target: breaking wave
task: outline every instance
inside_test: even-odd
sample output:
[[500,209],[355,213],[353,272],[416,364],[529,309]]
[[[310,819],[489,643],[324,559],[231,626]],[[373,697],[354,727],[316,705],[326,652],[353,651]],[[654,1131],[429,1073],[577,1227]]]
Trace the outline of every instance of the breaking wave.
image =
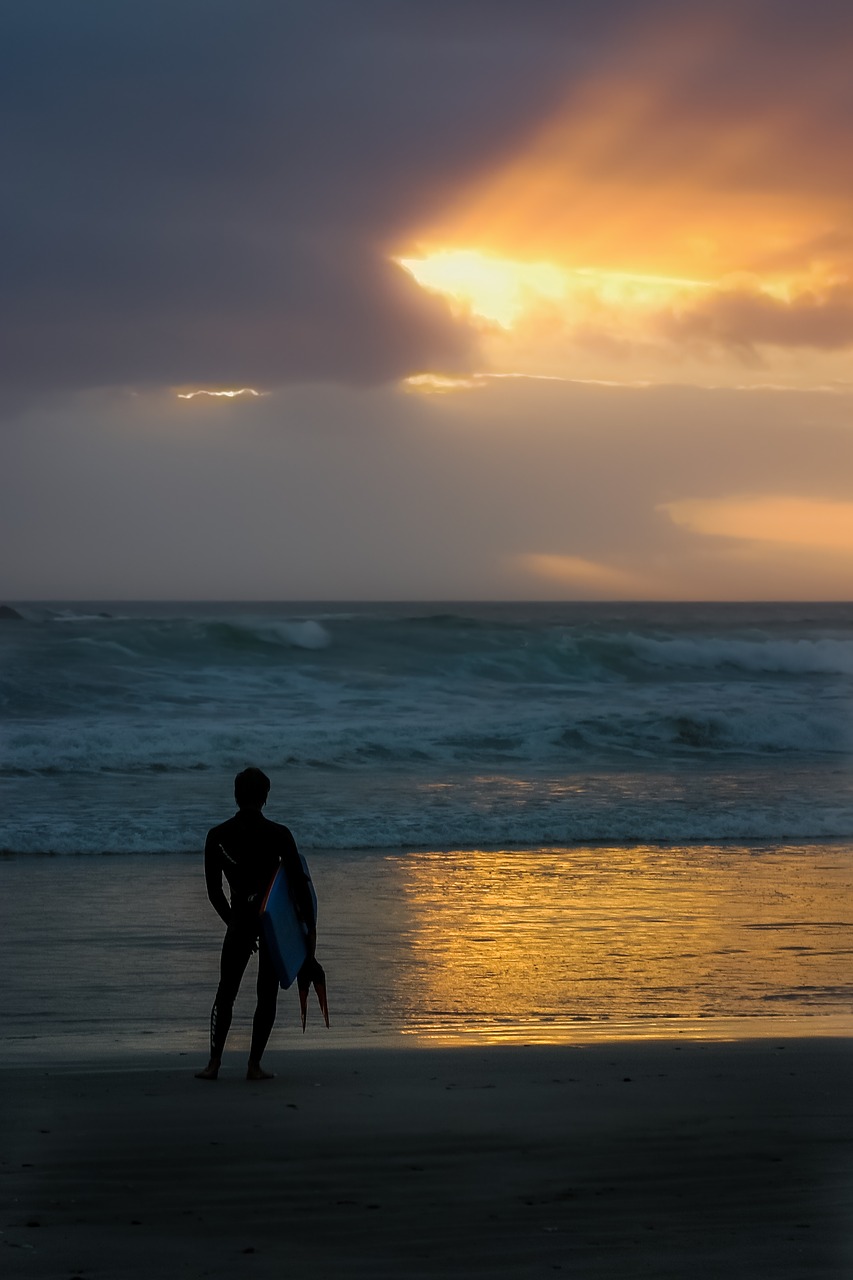
[[[75,778],[91,797],[120,777],[142,788],[154,778],[162,795],[204,776],[217,779],[249,762],[307,777],[331,779],[350,796],[350,822],[356,830],[363,789],[377,775],[392,778],[414,807],[393,829],[428,836],[420,811],[423,784],[453,788],[460,778],[499,772],[515,781],[484,825],[545,839],[555,802],[543,778],[578,779],[594,768],[651,778],[689,768],[728,770],[727,814],[701,818],[707,836],[724,827],[755,827],[756,797],[747,802],[737,779],[754,767],[785,783],[785,823],[792,831],[817,824],[837,834],[849,819],[834,809],[831,821],[815,811],[814,788],[793,780],[797,769],[847,769],[853,752],[853,608],[849,606],[363,606],[17,606],[24,619],[0,625],[0,701],[5,727],[0,752],[0,778],[10,790],[50,778],[65,787],[73,815]],[[606,807],[590,821],[597,838],[653,824],[639,786],[623,793],[611,786]],[[473,822],[462,791],[444,809],[446,844]],[[702,808],[695,796],[674,809],[685,831]],[[522,790],[528,798],[523,815],[516,805]]]

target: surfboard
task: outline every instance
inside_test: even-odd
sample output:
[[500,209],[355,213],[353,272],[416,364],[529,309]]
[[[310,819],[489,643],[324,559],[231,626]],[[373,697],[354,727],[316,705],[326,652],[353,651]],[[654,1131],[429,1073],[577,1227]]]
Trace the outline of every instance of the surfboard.
[[[261,926],[263,937],[270,952],[282,988],[287,989],[295,980],[307,957],[306,928],[298,918],[291,896],[285,869],[282,865],[273,877],[261,910]],[[317,898],[305,858],[300,854],[300,861],[307,877],[316,916],[317,908]]]

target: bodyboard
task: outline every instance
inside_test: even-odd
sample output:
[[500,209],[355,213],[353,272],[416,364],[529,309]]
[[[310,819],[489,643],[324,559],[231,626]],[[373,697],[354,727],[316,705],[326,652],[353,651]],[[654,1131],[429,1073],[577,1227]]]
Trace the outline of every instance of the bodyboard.
[[[281,987],[285,989],[292,985],[307,957],[306,928],[297,915],[291,895],[285,868],[280,865],[271,883],[262,907],[260,919],[262,935],[271,955]],[[300,860],[307,878],[316,916],[317,908],[317,898],[305,858],[300,854]]]

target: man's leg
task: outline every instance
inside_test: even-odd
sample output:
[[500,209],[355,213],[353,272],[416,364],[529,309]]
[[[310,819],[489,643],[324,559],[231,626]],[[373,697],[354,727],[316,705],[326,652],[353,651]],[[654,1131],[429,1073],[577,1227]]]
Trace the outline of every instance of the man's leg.
[[254,945],[254,938],[244,929],[233,929],[229,927],[224,938],[220,964],[220,981],[212,1009],[210,1021],[210,1059],[206,1069],[195,1074],[197,1079],[216,1080],[232,1017],[234,1002]]
[[269,952],[262,937],[259,948],[259,963],[257,983],[257,1003],[253,1021],[253,1030],[247,1074],[247,1079],[262,1080],[273,1078],[272,1073],[265,1072],[259,1064],[275,1021],[279,980]]

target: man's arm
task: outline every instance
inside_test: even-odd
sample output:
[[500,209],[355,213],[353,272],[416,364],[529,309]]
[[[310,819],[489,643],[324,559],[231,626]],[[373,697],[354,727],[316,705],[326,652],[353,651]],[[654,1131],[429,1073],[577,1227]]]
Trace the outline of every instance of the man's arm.
[[204,869],[208,897],[217,913],[227,926],[231,920],[231,907],[222,887],[222,867],[219,852],[219,847],[211,832],[207,837],[204,854]]

